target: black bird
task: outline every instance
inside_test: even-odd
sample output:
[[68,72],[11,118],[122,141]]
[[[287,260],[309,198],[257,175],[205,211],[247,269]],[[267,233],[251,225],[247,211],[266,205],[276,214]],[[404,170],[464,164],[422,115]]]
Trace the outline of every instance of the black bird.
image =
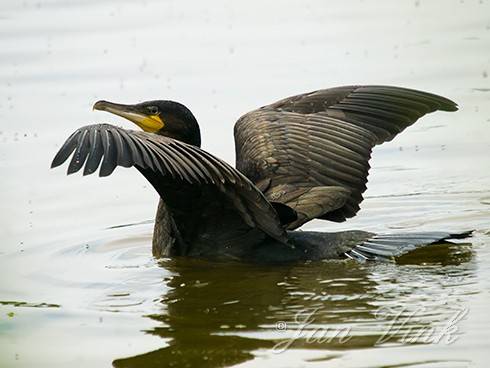
[[425,114],[438,110],[457,111],[457,105],[450,100],[436,95],[409,89],[387,86],[347,86],[316,91],[287,98],[245,114],[235,123],[236,169],[200,148],[201,142],[199,125],[191,111],[181,104],[173,101],[150,101],[132,105],[125,105],[102,101],[95,102],[94,108],[124,117],[139,126],[143,131],[128,130],[108,124],[89,125],[76,130],[66,141],[54,158],[52,167],[59,166],[73,154],[67,174],[75,173],[84,166],[83,175],[92,174],[100,165],[99,176],[109,176],[117,166],[136,167],[160,194],[153,235],[153,256],[160,257],[177,255],[262,262],[284,262],[302,260],[352,258],[362,261],[392,258],[420,246],[453,238],[467,237],[469,233],[430,232],[382,235],[361,231],[349,231],[333,233],[291,231],[314,218],[342,222],[358,213],[366,186],[371,151],[374,146],[390,140]]

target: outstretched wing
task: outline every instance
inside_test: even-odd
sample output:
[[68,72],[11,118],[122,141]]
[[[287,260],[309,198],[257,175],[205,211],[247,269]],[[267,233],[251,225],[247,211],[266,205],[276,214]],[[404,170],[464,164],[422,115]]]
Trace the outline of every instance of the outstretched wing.
[[53,160],[52,167],[59,166],[73,154],[68,169],[68,174],[77,172],[84,166],[84,175],[95,173],[100,164],[99,176],[109,176],[117,165],[125,167],[135,166],[148,179],[158,192],[171,212],[172,216],[183,239],[189,247],[196,249],[207,249],[205,247],[238,245],[242,242],[256,244],[268,236],[286,244],[287,236],[274,209],[264,196],[245,176],[229,165],[201,149],[170,138],[146,132],[125,130],[108,124],[84,126],[73,133],[63,145]]
[[409,89],[386,86],[349,86],[316,91],[287,98],[249,113],[241,117],[235,125],[236,167],[261,189],[268,199],[285,204],[295,209],[298,215],[297,219],[288,225],[291,230],[314,218],[318,218],[341,222],[357,213],[366,187],[371,151],[375,145],[390,140],[425,114],[438,110],[453,111],[458,109],[454,102],[436,95]]

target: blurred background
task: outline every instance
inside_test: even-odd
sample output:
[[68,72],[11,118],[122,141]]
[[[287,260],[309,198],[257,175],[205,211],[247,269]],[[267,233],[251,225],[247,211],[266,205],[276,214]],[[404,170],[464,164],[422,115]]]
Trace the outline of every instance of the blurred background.
[[[488,304],[489,269],[488,264],[490,184],[490,2],[486,0],[356,0],[340,2],[315,0],[287,1],[118,1],[2,0],[0,7],[0,237],[0,355],[7,366],[57,366],[93,364],[110,364],[113,359],[143,353],[159,347],[163,340],[140,332],[156,324],[141,316],[162,311],[162,292],[173,289],[161,281],[182,270],[159,265],[151,258],[150,239],[158,195],[135,170],[119,168],[110,178],[65,176],[66,167],[50,170],[50,163],[57,149],[76,128],[96,122],[109,122],[135,130],[131,123],[91,108],[99,98],[128,104],[154,99],[172,99],[188,105],[200,123],[204,149],[234,165],[233,123],[244,113],[284,97],[313,90],[349,84],[389,84],[423,90],[448,97],[459,104],[460,112],[428,115],[391,142],[375,149],[366,199],[358,216],[345,224],[311,223],[309,229],[363,228],[376,231],[441,229],[446,230],[477,229],[473,251],[481,264],[473,265],[480,284],[461,293],[478,296],[463,302],[474,305],[473,319],[466,331],[472,338],[451,356],[451,363],[481,358],[486,354],[477,342],[490,337],[479,325],[490,321],[481,310]],[[347,361],[340,357],[340,364],[355,366],[363,361],[354,353]],[[288,362],[266,354],[269,363],[283,366]],[[292,366],[306,364],[309,358],[301,356]],[[450,348],[440,354],[429,359],[443,360]],[[100,338],[110,339],[101,351]],[[50,348],[41,343],[45,338],[54,346]],[[91,351],[80,358],[75,351]],[[105,329],[98,324],[103,313]],[[111,229],[128,223],[137,225]],[[259,344],[250,350],[266,348]]]

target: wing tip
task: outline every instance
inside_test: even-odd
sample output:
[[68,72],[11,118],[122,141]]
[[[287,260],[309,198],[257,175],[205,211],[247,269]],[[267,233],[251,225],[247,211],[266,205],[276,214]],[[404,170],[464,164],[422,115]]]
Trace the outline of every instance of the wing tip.
[[459,107],[457,103],[451,100],[444,97],[435,95],[436,96],[438,97],[438,101],[439,105],[438,110],[443,111],[450,112],[454,112],[459,110]]
[[50,165],[50,169],[54,169],[54,168],[58,167],[63,164],[66,160],[61,160],[57,157],[59,156],[57,154],[52,161]]
[[75,168],[69,167],[67,170],[67,175],[71,175],[79,171],[79,168]]
[[115,166],[114,168],[108,169],[101,168],[99,171],[99,177],[105,177],[110,176],[115,169]]
[[85,176],[93,174],[96,170],[93,170],[88,167],[87,164],[84,167],[83,174],[81,175]]
[[455,103],[451,104],[453,105],[447,105],[440,108],[440,110],[450,112],[454,112],[459,110],[459,106]]

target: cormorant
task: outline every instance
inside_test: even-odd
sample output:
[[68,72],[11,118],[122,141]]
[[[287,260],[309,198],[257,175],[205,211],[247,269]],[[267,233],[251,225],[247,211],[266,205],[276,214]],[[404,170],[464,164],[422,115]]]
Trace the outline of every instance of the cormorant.
[[371,151],[374,146],[390,140],[425,114],[438,110],[457,111],[457,105],[451,100],[421,91],[389,86],[345,86],[315,91],[286,98],[243,115],[235,125],[236,169],[201,148],[201,140],[198,122],[190,110],[178,102],[161,100],[125,105],[102,101],[95,102],[94,108],[124,117],[139,126],[143,131],[128,130],[108,124],[89,125],[78,129],[69,137],[54,158],[52,167],[59,166],[73,154],[67,174],[75,173],[84,166],[83,175],[92,174],[100,165],[99,176],[109,176],[117,166],[136,167],[160,194],[154,229],[152,249],[156,258],[176,255],[261,262],[284,262],[302,260],[352,258],[360,261],[392,258],[420,246],[453,238],[467,237],[470,233],[428,232],[381,235],[363,231],[348,231],[333,233],[292,231],[314,218],[338,222],[344,221],[358,213],[366,186]]

